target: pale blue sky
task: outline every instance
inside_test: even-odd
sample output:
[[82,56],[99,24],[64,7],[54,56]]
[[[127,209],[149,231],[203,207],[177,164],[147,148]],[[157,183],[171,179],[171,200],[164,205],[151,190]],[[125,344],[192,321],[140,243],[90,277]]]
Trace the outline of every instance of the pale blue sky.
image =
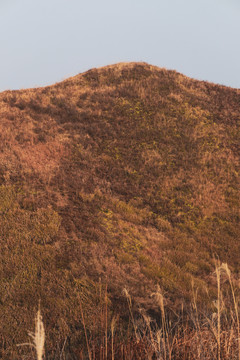
[[0,91],[7,89],[15,89],[47,85],[92,68],[124,61],[145,61],[157,66],[176,70],[188,76],[234,87],[240,88],[240,0],[96,0],[0,0]]

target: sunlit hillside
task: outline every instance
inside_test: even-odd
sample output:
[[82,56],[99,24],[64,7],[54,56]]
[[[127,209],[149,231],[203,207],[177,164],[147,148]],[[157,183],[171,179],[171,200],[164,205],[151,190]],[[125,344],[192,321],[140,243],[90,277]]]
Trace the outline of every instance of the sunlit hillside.
[[165,310],[174,321],[183,304],[187,313],[192,297],[193,287],[199,291],[196,300],[199,311],[212,311],[213,301],[217,296],[216,278],[214,274],[216,261],[227,263],[232,272],[234,286],[237,286],[240,257],[240,214],[239,209],[240,183],[240,90],[194,80],[175,72],[142,63],[124,63],[89,71],[49,87],[17,91],[6,91],[0,94],[0,237],[1,245],[0,268],[0,333],[1,337],[0,358],[5,359],[19,359],[20,354],[27,354],[29,349],[16,347],[26,341],[27,331],[32,329],[34,316],[40,299],[47,336],[46,347],[49,359],[59,359],[62,349],[72,355],[67,359],[79,359],[86,333],[95,334],[103,330],[104,304],[108,307],[108,320],[110,324],[114,316],[123,324],[122,338],[127,330],[129,305],[122,289],[127,289],[132,299],[132,311],[137,313],[139,306],[153,317],[158,318],[159,309],[153,294],[159,284],[165,299]]

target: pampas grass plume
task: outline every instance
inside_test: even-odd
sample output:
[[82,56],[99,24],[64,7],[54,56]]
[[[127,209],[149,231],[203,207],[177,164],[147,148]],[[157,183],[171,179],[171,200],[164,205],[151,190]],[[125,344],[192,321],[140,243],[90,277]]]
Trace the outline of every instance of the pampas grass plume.
[[36,351],[37,359],[38,360],[42,360],[43,358],[44,353],[45,333],[44,327],[42,319],[41,311],[40,310],[40,305],[39,308],[35,318],[35,332],[28,332],[28,335],[33,339],[33,343],[27,343],[16,345],[19,346],[24,346],[26,345],[34,347]]
[[37,356],[37,360],[42,360],[44,352],[45,335],[44,324],[43,326],[42,316],[40,310],[40,306],[36,316],[35,323],[35,333],[29,332],[29,336],[33,339],[33,344],[35,348]]

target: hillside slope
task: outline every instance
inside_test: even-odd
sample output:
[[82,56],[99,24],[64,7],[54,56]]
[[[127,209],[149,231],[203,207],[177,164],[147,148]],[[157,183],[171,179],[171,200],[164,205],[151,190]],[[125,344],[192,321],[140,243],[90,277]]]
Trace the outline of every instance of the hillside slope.
[[[109,308],[121,313],[127,303],[121,291],[126,287],[137,303],[149,310],[156,307],[150,296],[158,283],[166,295],[169,308],[176,309],[191,298],[191,278],[199,289],[199,301],[209,307],[215,294],[212,284],[215,258],[228,263],[232,271],[237,275],[239,271],[240,244],[239,181],[240,131],[240,90],[190,79],[174,71],[169,71],[141,63],[128,63],[94,69],[49,87],[17,91],[6,91],[0,94],[0,220],[1,224],[0,291],[0,308],[3,357],[9,359],[16,343],[25,342],[27,330],[31,328],[32,316],[40,298],[49,337],[48,342],[49,353],[56,351],[55,344],[68,339],[70,348],[75,349],[83,332],[79,309],[80,301],[87,316],[87,327],[91,327],[101,302],[101,288],[107,284],[109,296]],[[206,293],[206,284],[210,290]]]

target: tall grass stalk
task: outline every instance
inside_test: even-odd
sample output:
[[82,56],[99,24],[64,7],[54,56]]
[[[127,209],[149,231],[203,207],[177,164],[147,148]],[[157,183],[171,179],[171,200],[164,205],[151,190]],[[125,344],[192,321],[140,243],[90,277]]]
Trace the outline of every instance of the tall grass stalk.
[[42,316],[40,310],[40,306],[39,309],[37,313],[35,325],[35,333],[33,333],[29,332],[29,336],[31,336],[33,340],[33,341],[37,356],[37,360],[42,360],[44,352],[45,335],[44,324],[43,326]]
[[93,360],[92,359],[90,348],[87,334],[85,322],[83,311],[82,307],[82,303],[80,299],[80,309],[82,320],[83,325],[84,329],[85,336],[87,347],[88,352],[89,360]]
[[107,289],[107,285],[106,283],[105,296],[105,356],[106,360],[107,360],[108,352],[108,304]]
[[112,356],[112,360],[114,360],[114,334],[116,326],[117,321],[117,317],[115,315],[112,319],[111,324],[111,348]]
[[45,333],[42,317],[40,310],[40,305],[35,319],[35,332],[29,332],[28,335],[33,339],[33,343],[26,343],[18,345],[18,346],[22,346],[26,345],[34,347],[36,352],[37,360],[42,360],[43,358],[44,353]]
[[170,343],[167,324],[166,319],[164,303],[164,298],[163,296],[160,288],[158,284],[157,289],[157,291],[151,295],[156,298],[156,301],[161,311],[162,327],[163,344],[164,352],[164,360],[168,359],[167,358],[167,349],[168,351],[168,356],[169,360],[171,360],[172,348],[172,347],[170,344]]
[[123,290],[123,294],[124,294],[126,298],[128,303],[129,311],[131,318],[134,329],[134,331],[137,342],[139,342],[139,337],[137,333],[137,329],[134,319],[132,309],[132,304],[131,297],[127,289],[125,287]]
[[221,360],[221,340],[220,336],[221,332],[221,267],[219,266],[216,267],[217,286],[218,291],[217,306],[217,341],[218,349],[217,347],[218,355],[218,360]]
[[233,299],[235,315],[236,315],[237,326],[238,342],[238,359],[240,360],[240,331],[239,322],[238,307],[236,299],[231,276],[231,272],[227,264],[228,263],[223,263],[221,267],[226,273],[228,277],[229,282],[231,289]]
[[[196,336],[198,339],[198,341],[201,345],[202,343],[202,336],[201,327],[199,319],[199,314],[197,304],[197,299],[198,289],[194,290],[194,282],[192,278],[191,284],[192,288],[193,299],[192,303],[193,313],[192,319],[193,317],[193,322],[197,330],[196,332]],[[199,347],[198,348],[198,356],[200,357],[201,350],[201,346]]]

